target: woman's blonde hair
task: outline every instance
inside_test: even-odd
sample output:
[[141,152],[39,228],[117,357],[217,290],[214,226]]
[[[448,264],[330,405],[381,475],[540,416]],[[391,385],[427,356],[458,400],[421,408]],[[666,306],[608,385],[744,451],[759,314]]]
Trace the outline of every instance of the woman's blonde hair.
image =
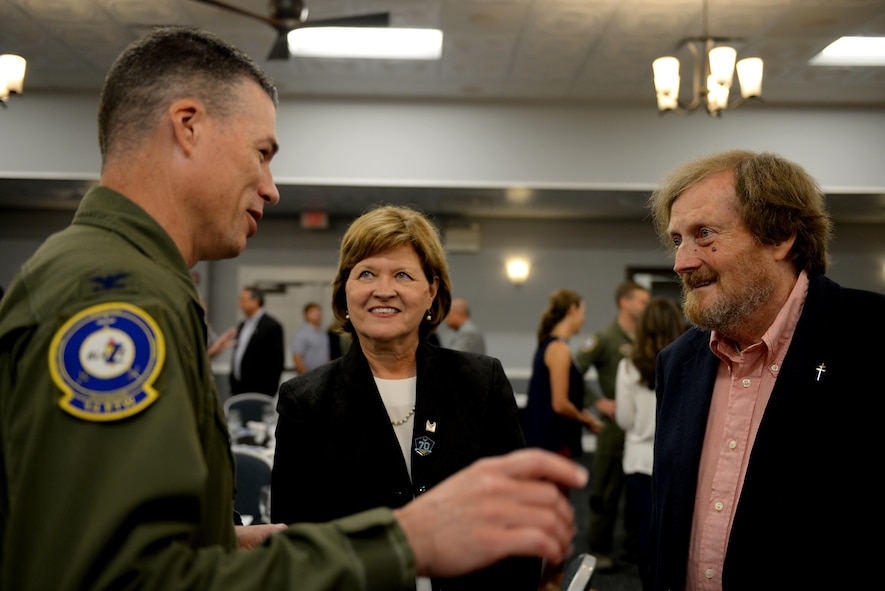
[[412,246],[422,264],[425,276],[430,283],[438,279],[437,293],[429,309],[430,320],[422,320],[419,331],[421,337],[425,338],[444,320],[450,309],[452,296],[446,256],[437,227],[420,211],[404,205],[380,205],[364,213],[351,224],[341,242],[338,271],[333,282],[332,308],[340,331],[353,334],[355,329],[347,316],[347,306],[345,286],[352,269],[361,261],[369,257],[404,246]]

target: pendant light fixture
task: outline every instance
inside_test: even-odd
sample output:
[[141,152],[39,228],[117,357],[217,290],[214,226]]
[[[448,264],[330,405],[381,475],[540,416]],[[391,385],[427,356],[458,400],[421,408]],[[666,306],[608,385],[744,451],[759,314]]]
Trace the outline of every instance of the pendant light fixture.
[[26,68],[26,61],[23,57],[12,54],[4,54],[0,56],[0,105],[5,107],[10,93],[22,94],[23,89],[23,84]]
[[[752,98],[760,97],[763,72],[763,61],[757,57],[744,58],[735,64],[737,53],[735,49],[723,44],[736,39],[711,37],[708,32],[708,9],[707,0],[703,0],[703,36],[685,39],[683,43],[693,55],[692,100],[687,104],[680,101],[680,62],[675,56],[658,57],[652,64],[658,108],[661,113],[672,111],[690,113],[696,110],[704,101],[709,115],[720,116],[722,111],[735,108]],[[729,103],[729,96],[736,68],[742,97]]]

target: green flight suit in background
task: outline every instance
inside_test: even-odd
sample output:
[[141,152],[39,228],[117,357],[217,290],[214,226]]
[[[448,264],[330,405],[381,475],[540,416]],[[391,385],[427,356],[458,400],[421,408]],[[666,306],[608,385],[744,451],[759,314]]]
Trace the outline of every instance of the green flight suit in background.
[[[624,487],[624,476],[622,460],[625,441],[625,432],[608,415],[600,414],[605,427],[597,435],[592,467],[592,481],[590,494],[589,551],[594,554],[611,555],[614,549],[614,535],[620,500]],[[632,340],[616,320],[586,340],[575,354],[577,364],[583,375],[593,365],[597,371],[600,394],[606,398],[614,399],[617,369],[620,362],[630,351]],[[592,407],[598,393],[590,391],[585,401],[585,406]],[[628,546],[633,542],[628,539]]]

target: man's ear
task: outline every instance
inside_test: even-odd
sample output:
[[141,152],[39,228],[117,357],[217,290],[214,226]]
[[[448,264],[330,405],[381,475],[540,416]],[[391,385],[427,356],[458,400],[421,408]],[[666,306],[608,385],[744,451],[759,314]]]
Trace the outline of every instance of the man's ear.
[[797,236],[794,232],[789,238],[780,243],[773,245],[774,256],[775,260],[779,262],[787,259]]
[[171,123],[175,141],[187,156],[194,150],[199,138],[200,124],[205,119],[205,110],[199,102],[192,99],[180,99],[175,101],[168,107],[167,114]]

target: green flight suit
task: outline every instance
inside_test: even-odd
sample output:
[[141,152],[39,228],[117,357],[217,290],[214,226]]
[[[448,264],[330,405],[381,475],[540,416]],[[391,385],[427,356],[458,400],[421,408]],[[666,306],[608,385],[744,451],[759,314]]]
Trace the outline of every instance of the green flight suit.
[[[605,427],[596,437],[596,446],[593,459],[593,475],[590,496],[589,548],[591,552],[608,555],[613,553],[614,535],[620,499],[624,487],[624,477],[622,460],[626,433],[607,415],[600,415]],[[632,338],[614,321],[584,342],[575,354],[576,361],[583,375],[592,365],[596,368],[601,394],[608,399],[615,399],[615,384],[618,366],[622,358],[630,353]],[[633,545],[633,532],[628,532],[627,546]],[[588,397],[587,406],[591,405],[594,397]]]
[[70,227],[50,237],[20,271],[0,303],[0,573],[0,589],[45,591],[114,589],[299,590],[414,589],[416,572],[411,548],[389,509],[377,509],[328,524],[295,525],[251,551],[237,551],[233,518],[233,463],[226,424],[206,351],[206,326],[200,299],[183,258],[167,233],[139,206],[107,188],[94,188],[85,195]]

